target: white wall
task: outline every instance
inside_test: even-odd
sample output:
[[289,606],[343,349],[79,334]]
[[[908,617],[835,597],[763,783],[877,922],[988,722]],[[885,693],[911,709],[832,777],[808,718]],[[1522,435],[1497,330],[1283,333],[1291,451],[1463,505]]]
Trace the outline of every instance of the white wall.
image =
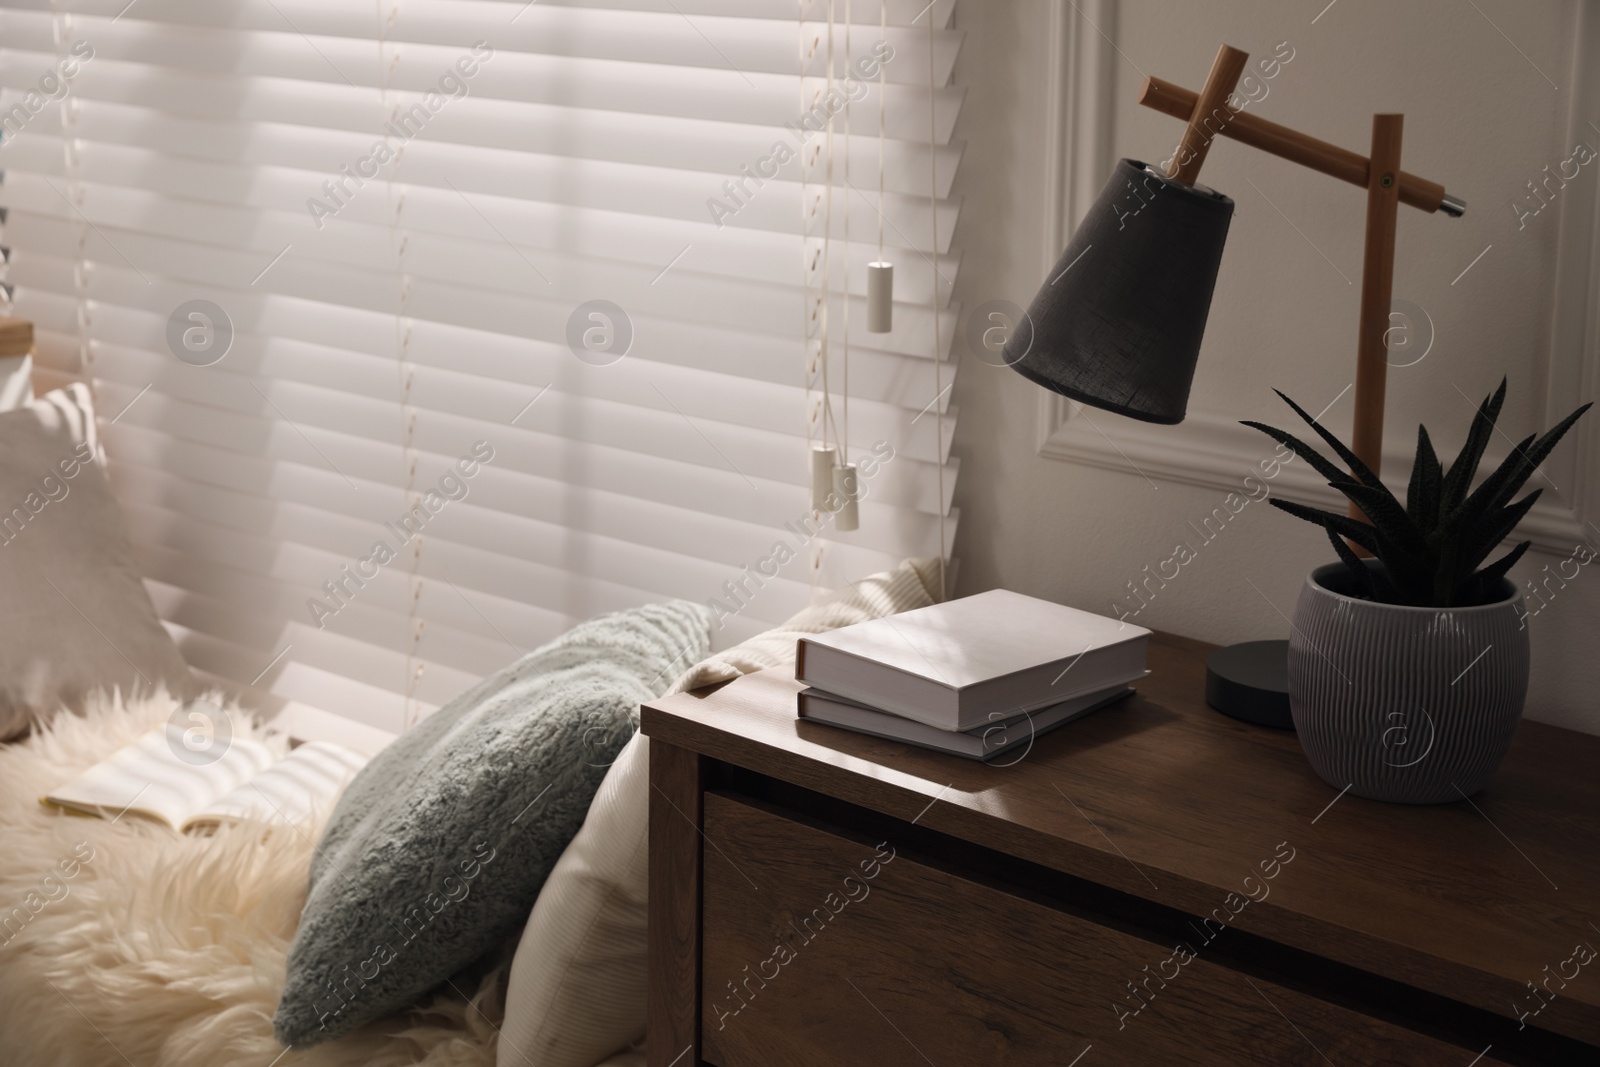
[[[1262,57],[1287,40],[1296,52],[1255,112],[1366,153],[1373,111],[1405,112],[1405,169],[1440,181],[1470,204],[1463,220],[1401,208],[1396,294],[1428,310],[1437,338],[1425,360],[1390,372],[1386,436],[1408,454],[1421,420],[1446,458],[1461,445],[1475,404],[1506,373],[1511,389],[1501,425],[1513,439],[1544,428],[1594,392],[1594,358],[1582,340],[1557,343],[1557,398],[1546,395],[1558,313],[1573,322],[1573,302],[1558,305],[1558,236],[1566,232],[1567,251],[1588,249],[1589,222],[1557,213],[1570,202],[1592,210],[1600,161],[1586,166],[1553,206],[1519,228],[1511,203],[1544,168],[1570,156],[1574,70],[1576,3],[1464,0],[1340,0],[1321,14],[1327,0],[1123,0],[1109,30],[1116,52],[1111,155],[1163,160],[1181,131],[1178,121],[1135,105],[1143,70],[1197,90],[1223,40]],[[962,594],[1001,585],[1106,613],[1131,598],[1125,584],[1170,555],[1189,523],[1219,504],[1223,492],[1173,479],[1040,456],[1037,429],[1040,390],[1010,371],[966,355],[958,375],[961,532],[956,545]],[[1278,386],[1315,412],[1353,379],[1365,192],[1227,140],[1214,145],[1201,180],[1233,196],[1238,205],[1190,405],[1191,421],[1209,415],[1299,425],[1270,390]],[[964,0],[956,20],[967,36],[956,77],[970,92],[958,132],[968,146],[956,191],[965,198],[957,242],[966,255],[956,295],[966,310],[993,298],[1026,306],[1060,247],[1041,219],[1060,190],[1046,187],[1052,0]],[[1333,556],[1321,531],[1263,505],[1248,508],[1137,616],[1140,624],[1219,642],[1283,636],[1305,573]],[[1530,623],[1535,656],[1528,717],[1600,733],[1600,567],[1587,565]],[[1513,575],[1524,581],[1569,555],[1580,528],[1600,545],[1598,486],[1573,516],[1600,440],[1600,414],[1591,414],[1582,437],[1570,437],[1546,471],[1560,473],[1547,540],[1568,548],[1529,554]],[[1264,437],[1238,452],[1239,474],[1273,450]],[[1347,434],[1352,393],[1326,419]],[[1173,466],[1184,467],[1181,427],[1171,445]],[[1093,422],[1115,433],[1119,417],[1093,411]],[[1384,473],[1402,487],[1406,471],[1393,461]],[[1457,283],[1451,281],[1488,245],[1492,249]]]

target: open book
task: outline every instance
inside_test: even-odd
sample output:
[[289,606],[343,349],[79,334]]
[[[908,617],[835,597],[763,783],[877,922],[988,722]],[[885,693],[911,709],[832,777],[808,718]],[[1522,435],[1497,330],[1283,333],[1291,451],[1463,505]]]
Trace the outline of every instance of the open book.
[[301,745],[281,759],[261,742],[235,736],[216,760],[198,765],[178,755],[185,750],[181,728],[171,724],[156,728],[45,797],[40,802],[74,813],[117,820],[125,813],[157,821],[182,832],[231,822],[304,823],[317,811],[329,808],[339,791],[367,763],[367,758],[334,743],[316,742]]

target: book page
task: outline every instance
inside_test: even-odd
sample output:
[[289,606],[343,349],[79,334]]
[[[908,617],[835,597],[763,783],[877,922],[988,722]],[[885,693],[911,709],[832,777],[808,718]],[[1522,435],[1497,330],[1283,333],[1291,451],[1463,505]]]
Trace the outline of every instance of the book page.
[[181,825],[184,830],[238,821],[299,824],[308,823],[317,812],[329,809],[340,791],[367,762],[367,758],[344,747],[330,742],[312,742],[297,747],[287,756],[251,779],[204,806]]
[[169,723],[155,728],[42,799],[43,803],[79,813],[117,819],[125,813],[159,821],[177,830],[189,816],[274,763],[275,757],[265,744],[235,736],[213,762],[197,765],[179,757],[176,750],[183,747],[183,729]]

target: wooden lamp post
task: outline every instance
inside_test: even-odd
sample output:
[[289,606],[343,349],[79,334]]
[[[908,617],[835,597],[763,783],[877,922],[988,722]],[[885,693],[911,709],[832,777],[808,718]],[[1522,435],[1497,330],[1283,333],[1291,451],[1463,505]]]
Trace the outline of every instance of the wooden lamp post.
[[[1352,451],[1375,473],[1381,473],[1387,359],[1386,336],[1391,308],[1398,204],[1403,203],[1430,213],[1442,210],[1453,218],[1463,215],[1466,203],[1447,194],[1443,186],[1400,170],[1403,115],[1374,114],[1370,155],[1365,157],[1295,130],[1231,108],[1227,103],[1244,69],[1248,54],[1223,44],[1199,95],[1153,76],[1146,79],[1138,103],[1187,122],[1184,133],[1166,173],[1170,179],[1192,187],[1212,141],[1221,135],[1368,189],[1357,355]],[[1351,516],[1365,519],[1356,506],[1350,504]]]
[[[1183,420],[1233,208],[1232,199],[1194,183],[1213,141],[1220,135],[1368,189],[1352,450],[1372,471],[1380,473],[1387,360],[1385,337],[1391,306],[1397,213],[1401,203],[1432,213],[1463,215],[1466,205],[1440,185],[1400,170],[1402,115],[1374,115],[1370,155],[1364,156],[1234,108],[1228,102],[1245,67],[1247,53],[1223,45],[1199,94],[1153,77],[1145,81],[1139,103],[1184,121],[1186,129],[1165,169],[1124,158],[1005,346],[1004,361],[1022,376],[1074,400],[1134,418],[1168,425]],[[1292,727],[1287,696],[1287,642],[1253,642],[1218,650],[1208,664],[1208,702],[1228,715],[1271,725]],[[1352,517],[1366,518],[1352,505]]]

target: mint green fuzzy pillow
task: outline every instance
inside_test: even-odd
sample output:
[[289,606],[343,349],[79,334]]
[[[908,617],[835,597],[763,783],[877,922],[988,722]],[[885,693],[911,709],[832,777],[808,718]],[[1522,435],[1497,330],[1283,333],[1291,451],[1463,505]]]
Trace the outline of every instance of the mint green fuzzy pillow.
[[709,613],[700,605],[677,601],[620,612],[585,622],[463,694],[384,749],[351,783],[338,803],[311,862],[309,894],[288,958],[286,981],[273,1025],[282,1043],[298,1048],[328,1040],[406,1007],[456,972],[517,935],[555,861],[579,829],[607,768],[638,727],[638,705],[663,693],[683,669],[709,651]]

